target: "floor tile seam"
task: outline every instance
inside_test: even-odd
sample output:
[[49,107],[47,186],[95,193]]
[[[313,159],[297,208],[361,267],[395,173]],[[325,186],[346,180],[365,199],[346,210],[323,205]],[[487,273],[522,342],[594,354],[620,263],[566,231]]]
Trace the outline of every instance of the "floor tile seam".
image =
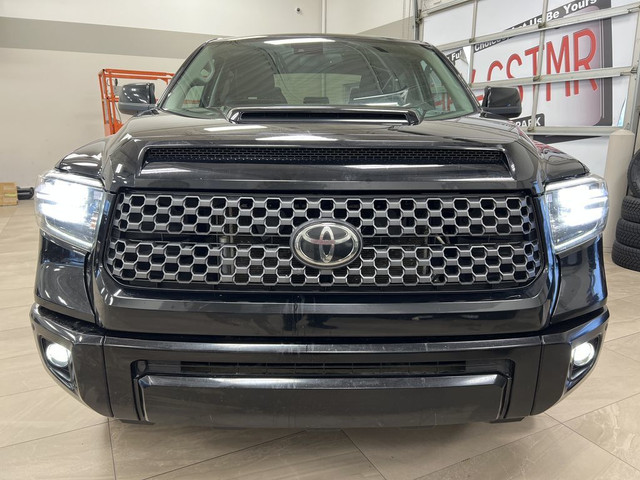
[[[18,327],[14,327],[5,329],[0,328],[0,333],[3,332],[10,332],[12,331],[30,327],[30,325],[26,324],[28,325]],[[0,315],[1,313],[1,308],[0,310]]]
[[31,392],[34,392],[54,387],[58,388],[57,387],[56,385],[51,385],[47,386],[39,387],[22,391],[13,393],[5,394],[0,395],[0,399]]
[[639,301],[638,298],[637,294],[631,293],[629,294],[615,298],[609,298],[608,296],[608,302],[624,301],[625,303],[629,303],[637,307],[640,303],[640,299]]
[[[5,357],[0,357],[0,361],[4,360],[15,359],[15,358],[27,355],[30,355],[27,353],[28,354],[22,353]],[[31,355],[36,355],[38,354],[34,347],[34,351],[29,354]],[[3,332],[1,331],[0,331],[1,334]]]
[[640,364],[640,360],[635,359],[624,353],[620,351],[611,348],[609,344],[610,342],[614,342],[629,337],[636,335],[640,335],[640,331],[635,333],[634,333],[613,339],[609,340],[610,341],[605,340],[604,345],[604,347],[608,349],[607,350],[623,356],[628,359]]
[[550,413],[547,414],[558,422],[564,425],[567,422],[569,422],[577,418],[590,414],[594,412],[608,407],[615,404],[626,400],[638,395],[640,395],[640,391],[630,394],[629,396],[616,400],[604,405],[598,407],[583,413],[581,413],[573,417],[569,418],[565,420],[561,420],[555,417]]
[[424,473],[416,477],[411,480],[418,480],[446,469],[458,464],[489,453],[512,444],[536,434],[543,432],[555,427],[562,426],[561,422],[557,421],[556,419],[551,417],[556,423],[540,430],[531,433],[518,438],[518,439],[511,441],[501,445],[468,457],[458,461],[449,464],[443,467],[437,469],[430,472]]
[[0,446],[0,451],[4,449],[26,444],[37,441],[48,439],[62,435],[76,432],[98,426],[107,422],[101,421],[94,424],[88,425],[74,429],[43,436],[11,444]]
[[112,435],[111,430],[111,423],[107,417],[108,432],[110,452],[112,461],[112,466],[113,476],[114,480],[117,480],[117,474],[113,449]]
[[[35,300],[35,299],[27,303],[14,305],[4,306],[0,307],[0,309],[20,308],[30,307],[34,304]],[[3,291],[9,291],[7,290],[0,290]],[[27,327],[30,325],[26,325]]]
[[[9,306],[0,306],[0,314],[4,310],[19,308],[29,307],[34,304],[33,303],[32,301],[31,303],[27,303],[23,305]],[[29,325],[25,325],[25,327],[29,327]],[[17,327],[20,328],[22,327]]]
[[[611,348],[607,345],[606,341],[603,346],[603,348],[609,352],[621,355],[632,362],[639,365],[640,367],[640,360],[637,360],[630,357]],[[635,333],[627,335],[623,337],[619,337],[613,340],[611,341],[613,341],[625,338],[632,335],[636,335],[640,334],[640,331]],[[596,367],[597,369],[597,364]]]
[[354,446],[363,456],[369,463],[379,474],[383,479],[388,480],[386,476],[381,472],[371,459],[367,456],[350,436],[347,431],[343,430],[342,431],[344,434]]
[[173,469],[144,478],[143,480],[149,480],[160,477],[160,476],[175,472],[216,459],[222,458],[226,456],[234,454],[254,448],[263,445],[297,435],[301,434],[305,432],[304,430],[273,439],[262,442],[236,450],[222,454],[218,455],[196,462]]
[[612,456],[625,464],[634,470],[640,473],[640,469],[630,464],[625,460],[614,453],[607,450],[593,441],[583,435],[579,432],[574,429],[570,426],[563,423],[564,426],[570,429],[570,430],[597,447],[604,452]]
[[[35,288],[32,286],[28,286],[26,287],[6,288],[2,288],[2,292],[13,292],[19,290],[25,290],[29,289],[32,290]],[[15,305],[18,306],[24,306],[22,305]],[[5,308],[11,308],[9,307],[2,307]]]

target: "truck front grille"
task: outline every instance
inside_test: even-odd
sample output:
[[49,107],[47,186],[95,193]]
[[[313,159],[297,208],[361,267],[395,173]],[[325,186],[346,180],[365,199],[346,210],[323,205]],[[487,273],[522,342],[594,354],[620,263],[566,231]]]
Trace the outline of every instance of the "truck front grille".
[[[389,196],[322,196],[246,195],[145,192],[123,192],[118,195],[105,261],[106,267],[114,278],[125,284],[158,288],[225,290],[270,289],[357,290],[443,290],[507,288],[526,284],[536,277],[543,266],[533,204],[530,197],[521,195]],[[325,270],[304,265],[293,256],[289,243],[294,229],[308,221],[321,218],[345,221],[358,229],[363,238],[362,253],[351,264],[334,270]]]

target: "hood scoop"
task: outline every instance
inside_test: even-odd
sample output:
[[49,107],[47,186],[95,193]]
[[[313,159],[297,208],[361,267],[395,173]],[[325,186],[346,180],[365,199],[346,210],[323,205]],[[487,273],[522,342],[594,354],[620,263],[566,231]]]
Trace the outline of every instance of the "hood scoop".
[[415,110],[398,108],[344,107],[322,106],[312,106],[270,107],[249,107],[233,108],[228,111],[226,116],[229,121],[237,124],[258,123],[284,123],[317,122],[373,123],[407,125],[414,125],[420,123],[420,119]]
[[367,147],[352,148],[338,147],[321,148],[315,147],[293,147],[208,145],[152,145],[145,148],[143,155],[145,166],[152,163],[173,164],[177,162],[219,164],[261,164],[326,165],[382,165],[390,168],[404,165],[423,166],[427,165],[436,166],[455,166],[459,168],[465,166],[476,172],[480,165],[484,171],[504,172],[508,167],[504,152],[499,149],[454,149],[450,148],[432,149],[427,148]]

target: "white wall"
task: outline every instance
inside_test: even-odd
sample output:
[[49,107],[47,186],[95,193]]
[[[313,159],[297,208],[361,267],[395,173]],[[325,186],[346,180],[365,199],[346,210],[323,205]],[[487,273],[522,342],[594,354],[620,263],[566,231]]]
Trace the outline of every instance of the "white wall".
[[[185,59],[127,55],[126,46],[117,41],[118,27],[157,30],[160,34],[153,37],[162,39],[161,31],[199,33],[212,37],[232,35],[236,36],[281,32],[320,32],[322,0],[181,0],[112,0],[108,3],[83,0],[0,0],[0,17],[48,21],[47,25],[65,26],[62,22],[72,22],[99,29],[102,42],[112,42],[122,55],[96,52],[79,52],[55,50],[77,42],[79,50],[85,49],[82,39],[51,38],[51,42],[58,42],[63,47],[22,48],[1,48],[3,44],[13,47],[21,43],[14,38],[4,38],[0,27],[0,103],[2,110],[0,125],[3,140],[0,144],[0,181],[10,181],[22,186],[32,186],[40,172],[50,168],[64,155],[78,147],[104,135],[97,73],[104,68],[115,68],[174,72]],[[33,32],[24,32],[24,36],[37,37],[39,33],[35,27]],[[105,31],[104,25],[113,27],[113,32]],[[165,41],[170,42],[176,37],[167,35]],[[157,52],[158,45],[152,45]]]
[[[112,0],[107,4],[95,1],[79,0],[1,0],[0,5],[0,16],[140,28],[229,36],[253,35],[263,33],[302,33],[322,31],[322,0],[183,0]],[[326,0],[326,24],[328,33],[360,33],[406,18],[410,15],[412,0]]]
[[0,130],[2,137],[0,144],[0,181],[10,181],[22,186],[33,186],[37,174],[52,167],[60,158],[78,147],[104,135],[97,73],[101,68],[110,67],[133,69],[175,71],[182,60],[84,53],[0,48],[0,85],[0,103],[3,113],[0,117]]
[[606,158],[609,138],[605,136],[598,137],[582,138],[578,140],[565,141],[558,143],[551,143],[551,145],[568,154],[578,159],[586,165],[592,173],[602,176],[604,176],[605,170]]
[[423,10],[446,6],[446,5],[456,3],[460,3],[460,1],[458,0],[422,0],[422,8]]
[[[327,33],[357,33],[377,29],[378,27],[407,19],[411,14],[413,0],[327,0]],[[412,32],[408,31],[404,38],[412,38]]]
[[[23,186],[34,186],[37,174],[52,167],[62,156],[82,145],[104,136],[97,73],[104,68],[175,71],[188,53],[206,38],[221,36],[242,36],[273,33],[320,33],[326,25],[327,32],[353,34],[362,33],[412,37],[412,33],[402,20],[410,15],[412,0],[183,0],[112,0],[107,3],[90,0],[0,0],[0,133],[0,182],[11,181]],[[390,24],[394,27],[376,33],[374,29]]]
[[[0,16],[104,25],[197,33],[225,36],[235,36],[252,35],[263,33],[282,33],[321,32],[321,0],[120,0],[112,0],[105,2],[93,0],[3,0],[0,3]],[[299,14],[295,11],[298,7],[302,10]]]

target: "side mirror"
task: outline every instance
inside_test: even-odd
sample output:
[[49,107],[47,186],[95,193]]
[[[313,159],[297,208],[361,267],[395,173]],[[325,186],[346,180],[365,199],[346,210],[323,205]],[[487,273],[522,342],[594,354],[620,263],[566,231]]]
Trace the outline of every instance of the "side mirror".
[[486,86],[484,92],[484,96],[482,104],[482,108],[486,112],[501,116],[508,118],[512,118],[520,116],[522,112],[522,107],[518,88],[512,87],[496,87]]
[[118,108],[121,113],[130,115],[134,115],[140,112],[155,108],[156,101],[155,94],[155,85],[152,83],[139,83],[135,84],[129,84],[123,85],[119,95]]

